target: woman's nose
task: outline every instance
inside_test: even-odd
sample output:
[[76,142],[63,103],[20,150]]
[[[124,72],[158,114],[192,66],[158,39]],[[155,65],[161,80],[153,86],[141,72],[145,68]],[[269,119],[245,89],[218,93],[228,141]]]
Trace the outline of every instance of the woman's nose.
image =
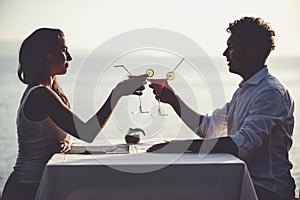
[[227,52],[227,47],[223,53],[223,57],[224,55],[226,58]]

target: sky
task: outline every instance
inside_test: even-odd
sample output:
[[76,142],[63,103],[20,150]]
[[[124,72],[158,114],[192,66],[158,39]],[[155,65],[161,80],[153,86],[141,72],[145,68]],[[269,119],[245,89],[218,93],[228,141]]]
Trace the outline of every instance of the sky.
[[244,16],[251,16],[260,17],[267,21],[275,31],[276,35],[275,39],[276,49],[272,54],[282,56],[300,56],[299,48],[300,44],[300,0],[249,0],[247,1],[237,0],[147,0],[51,0],[47,1],[43,0],[39,1],[33,0],[0,0],[0,55],[9,54],[17,54],[21,42],[31,33],[36,29],[42,27],[49,27],[60,28],[65,34],[67,39],[67,43],[70,49],[83,54],[87,54],[93,50],[102,43],[114,36],[132,30],[143,28],[158,28],[172,30],[184,35],[193,40],[198,44],[210,55],[221,55],[226,46],[226,41],[229,35],[225,30],[229,23]]

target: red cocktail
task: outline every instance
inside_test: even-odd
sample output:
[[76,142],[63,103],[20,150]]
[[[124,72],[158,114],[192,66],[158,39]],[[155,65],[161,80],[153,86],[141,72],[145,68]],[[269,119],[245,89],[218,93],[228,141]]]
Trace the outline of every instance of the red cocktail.
[[147,78],[147,80],[151,82],[154,90],[155,90],[159,93],[161,93],[162,89],[164,88],[166,84],[168,79],[166,78],[160,78],[156,79],[152,78]]
[[[149,111],[144,111],[142,108],[141,96],[139,94],[139,110],[136,112],[132,112],[132,114],[141,113],[149,113]],[[114,67],[118,68],[120,67],[126,70],[129,75],[128,76],[129,80],[131,78],[137,77],[137,76],[132,74],[124,65],[118,65]]]
[[162,116],[166,116],[169,114],[163,113],[162,113],[160,105],[160,100],[159,96],[165,86],[166,86],[167,82],[168,79],[166,78],[160,78],[156,79],[152,78],[148,78],[146,79],[152,83],[152,85],[153,89],[157,92],[158,98],[158,103],[159,105],[158,110],[158,114]]

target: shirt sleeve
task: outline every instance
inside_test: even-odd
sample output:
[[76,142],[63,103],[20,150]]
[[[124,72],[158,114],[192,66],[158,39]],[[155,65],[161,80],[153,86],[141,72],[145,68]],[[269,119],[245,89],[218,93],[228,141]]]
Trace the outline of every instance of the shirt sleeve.
[[218,137],[227,136],[227,117],[228,107],[228,103],[221,108],[214,111],[211,116],[207,115],[205,115],[202,119],[202,121],[197,131],[197,134],[202,138],[214,138]]
[[244,158],[248,156],[250,152],[251,152],[262,145],[264,140],[268,138],[271,133],[273,128],[277,125],[281,124],[288,117],[290,110],[289,104],[283,94],[278,90],[272,88],[263,91],[258,94],[254,99],[251,105],[248,115],[245,119],[241,127],[235,134],[231,135],[231,137],[238,147],[239,149],[239,157]]

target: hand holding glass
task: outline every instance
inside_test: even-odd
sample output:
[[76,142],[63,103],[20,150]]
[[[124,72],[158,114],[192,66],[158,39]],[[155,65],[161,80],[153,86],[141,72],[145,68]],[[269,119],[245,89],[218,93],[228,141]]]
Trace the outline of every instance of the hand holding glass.
[[169,114],[163,113],[162,113],[160,104],[160,100],[159,96],[164,88],[166,84],[168,79],[166,78],[155,79],[153,78],[148,78],[146,79],[152,83],[152,86],[154,90],[155,90],[158,97],[158,115],[162,116],[166,116]]
[[[142,106],[141,95],[137,95],[139,96],[139,106],[138,111],[134,112],[132,112],[132,114],[141,113],[149,113],[149,111],[144,111],[142,108]],[[137,76],[132,74],[124,65],[118,65],[114,67],[120,67],[124,69],[128,72],[129,75],[128,76],[129,80],[131,78],[137,77]],[[148,76],[150,75],[148,74],[147,74]]]
[[[156,92],[156,94],[158,98],[158,115],[163,116],[167,116],[168,114],[162,112],[160,104],[160,97],[159,97],[162,91],[166,85],[168,80],[174,80],[175,78],[175,74],[174,72],[184,60],[184,58],[182,58],[178,64],[174,67],[174,69],[166,74],[166,78],[156,78],[158,79],[152,78],[148,78],[146,79],[152,83],[152,87]],[[150,68],[149,70],[151,70]],[[153,73],[154,75],[154,72]]]
[[[162,91],[167,83],[168,80],[174,80],[175,78],[175,74],[174,72],[184,60],[184,58],[182,58],[179,63],[178,63],[174,69],[166,74],[166,78],[148,78],[151,77],[154,75],[154,70],[152,69],[148,69],[146,72],[147,76],[148,76],[147,80],[152,83],[153,89],[155,90],[158,97],[158,115],[163,116],[167,116],[168,114],[162,112],[160,104],[160,100],[159,96]],[[142,108],[141,97],[139,94],[139,107],[137,112],[132,112],[132,114],[141,113],[149,113],[149,111],[144,111]],[[129,79],[135,77],[137,77],[131,73],[124,65],[118,65],[114,67],[120,67],[127,71]]]

